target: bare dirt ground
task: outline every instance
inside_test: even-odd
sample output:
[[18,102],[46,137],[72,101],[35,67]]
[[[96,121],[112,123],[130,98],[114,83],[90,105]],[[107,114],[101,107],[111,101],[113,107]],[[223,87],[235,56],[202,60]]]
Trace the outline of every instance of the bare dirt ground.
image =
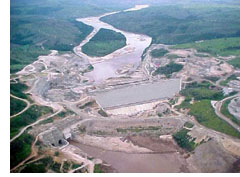
[[84,135],[85,136],[80,136],[74,140],[80,143],[90,145],[88,146],[98,147],[102,149],[113,151],[118,151],[130,153],[148,153],[153,152],[147,148],[136,146],[135,144],[125,140],[127,140],[120,137],[98,137],[94,136]]
[[223,145],[225,149],[232,153],[233,154],[237,156],[239,156],[240,154],[240,146],[239,142],[233,141],[235,140],[228,139],[224,139],[222,142]]
[[170,153],[179,152],[183,152],[183,150],[178,147],[175,142],[172,138],[172,136],[170,136],[167,138],[156,137],[146,136],[127,136],[125,139],[128,141],[132,142],[134,145],[146,148],[151,150],[156,153]]
[[206,172],[210,173],[223,172],[227,172],[232,168],[233,164],[237,159],[236,157],[232,156],[231,156],[222,148],[220,148],[220,144],[213,140],[210,141],[201,145],[196,148],[193,155],[192,155],[187,159],[188,163],[192,165],[193,172]]

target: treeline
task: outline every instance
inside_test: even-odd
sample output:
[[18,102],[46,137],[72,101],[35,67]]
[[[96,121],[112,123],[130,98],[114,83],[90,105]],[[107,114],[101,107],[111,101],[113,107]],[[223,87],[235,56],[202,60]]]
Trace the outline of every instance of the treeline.
[[197,49],[198,52],[205,52],[210,54],[214,56],[219,56],[217,55],[223,56],[227,56],[231,55],[240,56],[240,37],[230,37],[232,38],[227,38],[215,39],[197,42],[188,43],[184,44],[179,44],[172,47],[173,48],[177,49],[178,48],[193,48]]
[[124,39],[126,40],[125,36],[119,32],[116,32],[112,30],[101,28],[97,34],[92,38],[91,39],[90,41],[101,41],[105,42],[103,41],[116,40],[124,40]]
[[40,1],[21,1],[21,3],[15,0],[11,0],[11,7],[10,14],[11,12],[10,25],[10,39],[11,45],[10,52],[10,70],[12,74],[20,70],[25,66],[33,62],[40,55],[45,55],[49,53],[49,50],[70,51],[84,39],[93,29],[93,28],[75,20],[76,18],[97,15],[105,13],[107,11],[100,8],[81,1],[73,0],[70,2],[66,0],[58,1],[51,1],[51,2],[42,0]]
[[105,29],[101,28],[96,35],[92,38],[91,38],[89,42],[82,47],[82,51],[86,54],[90,56],[99,56],[99,57],[107,55],[125,46],[126,46],[126,37],[122,34],[118,32],[112,31],[114,30]]
[[153,74],[154,76],[159,74],[163,74],[167,77],[170,77],[172,73],[177,72],[179,72],[181,69],[182,71],[183,65],[172,62],[170,62],[170,63],[162,67],[157,68],[154,72]]
[[205,4],[201,4],[198,6],[193,6],[189,5],[184,7],[180,5],[164,6],[159,6],[143,9],[139,11],[128,12],[124,12],[117,14],[110,15],[102,18],[103,21],[111,24],[117,28],[127,31],[146,34],[153,38],[153,43],[176,44],[191,42],[195,41],[219,38],[228,37],[235,37],[239,36],[240,26],[240,12],[239,5],[230,8],[228,5],[224,6],[224,4],[221,6],[215,5],[209,6]]
[[12,168],[14,167],[19,163],[29,156],[31,152],[31,144],[33,143],[34,139],[31,135],[24,133],[18,138],[10,144],[10,167]]
[[10,114],[11,116],[16,114],[23,110],[26,106],[27,106],[25,102],[22,101],[11,97],[10,100]]

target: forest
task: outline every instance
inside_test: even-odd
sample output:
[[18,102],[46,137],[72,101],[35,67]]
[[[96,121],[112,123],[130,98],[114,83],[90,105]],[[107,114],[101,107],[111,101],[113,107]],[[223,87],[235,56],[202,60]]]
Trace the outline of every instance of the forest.
[[132,32],[145,34],[153,38],[153,43],[174,44],[179,44],[203,40],[207,40],[212,39],[230,37],[240,37],[240,12],[239,5],[219,4],[204,3],[183,5],[177,3],[174,5],[168,5],[154,6],[138,11],[127,12],[127,13],[124,12],[101,18],[104,22],[109,23],[115,27],[123,30]]

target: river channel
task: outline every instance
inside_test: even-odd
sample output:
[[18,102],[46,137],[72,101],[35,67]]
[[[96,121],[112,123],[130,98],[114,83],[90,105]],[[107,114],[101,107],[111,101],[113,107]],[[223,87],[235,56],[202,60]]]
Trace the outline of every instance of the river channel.
[[178,153],[177,152],[171,153],[165,153],[161,154],[155,153],[129,153],[112,151],[108,150],[104,150],[100,148],[86,145],[77,142],[71,141],[70,140],[70,144],[76,146],[89,155],[95,158],[98,158],[109,164],[120,173],[167,173],[171,172],[172,173],[183,172],[187,172],[186,169],[186,162],[184,158]]
[[[137,66],[141,61],[141,56],[144,50],[151,44],[152,38],[148,36],[141,34],[137,34],[124,31],[117,29],[109,24],[102,22],[100,18],[120,12],[110,12],[112,13],[107,13],[100,16],[94,17],[80,18],[76,20],[86,24],[94,28],[93,32],[87,36],[85,40],[78,46],[74,48],[74,52],[78,55],[82,57],[87,57],[91,64],[93,65],[94,69],[93,71],[85,74],[96,82],[100,82],[108,78],[112,77],[116,77],[117,75],[116,71],[122,67],[129,64],[134,64]],[[81,47],[89,41],[101,28],[109,29],[118,32],[122,33],[126,38],[126,46],[106,56],[102,57],[92,57],[88,56],[82,52]],[[141,5],[134,8],[128,9],[124,11],[140,10],[140,9],[148,7],[147,5]]]

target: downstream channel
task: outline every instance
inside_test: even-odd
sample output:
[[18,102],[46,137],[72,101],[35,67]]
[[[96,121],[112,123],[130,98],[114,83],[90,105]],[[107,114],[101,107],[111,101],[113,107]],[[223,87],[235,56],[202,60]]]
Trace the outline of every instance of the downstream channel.
[[186,161],[180,154],[176,152],[172,153],[165,153],[161,154],[153,153],[129,153],[112,151],[108,150],[104,150],[100,148],[90,146],[86,145],[73,141],[69,141],[71,145],[73,145],[79,148],[86,153],[91,156],[95,158],[98,158],[109,164],[120,173],[155,173],[184,172],[188,172],[186,166],[187,166]]

